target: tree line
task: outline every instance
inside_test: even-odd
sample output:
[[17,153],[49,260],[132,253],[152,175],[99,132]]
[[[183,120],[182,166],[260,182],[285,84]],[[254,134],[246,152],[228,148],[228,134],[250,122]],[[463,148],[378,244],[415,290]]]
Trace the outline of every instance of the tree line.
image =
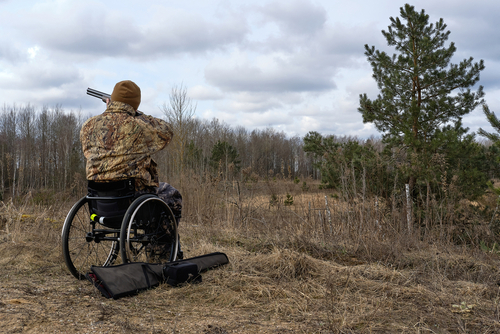
[[[242,127],[232,127],[218,119],[204,120],[193,118],[194,110],[188,116],[183,108],[169,111],[165,106],[165,117],[172,125],[175,135],[167,149],[156,154],[155,159],[158,163],[162,180],[180,180],[194,173],[201,176],[207,174],[226,179],[241,179],[246,175],[257,175],[261,177],[278,176],[286,178],[313,176],[319,176],[319,172],[313,165],[312,158],[307,156],[303,150],[303,143],[301,137],[290,137],[271,128],[250,131]],[[83,116],[80,111],[68,111],[59,106],[37,109],[33,105],[19,106],[4,105],[0,111],[0,198],[21,196],[29,192],[36,192],[42,190],[65,191],[74,190],[85,182],[85,164],[79,136],[81,126],[89,116]],[[172,97],[185,96],[186,89],[174,91]]]
[[79,131],[84,119],[78,112],[66,112],[59,106],[51,107],[44,107],[37,111],[33,105],[19,106],[11,106],[3,105],[0,114],[0,196],[10,195],[14,197],[24,194],[29,191],[50,188],[56,190],[65,190],[71,187],[75,180],[82,177],[84,168],[79,137]]
[[167,150],[160,152],[156,157],[160,166],[160,171],[169,176],[180,175],[187,173],[195,173],[202,175],[207,172],[214,173],[226,179],[237,179],[253,173],[261,177],[267,177],[279,175],[283,178],[291,178],[309,176],[315,177],[319,175],[319,171],[314,166],[312,157],[306,155],[303,149],[302,138],[297,136],[291,137],[270,127],[262,130],[257,129],[250,131],[241,126],[232,127],[225,123],[215,118],[211,120],[202,120],[194,117],[195,108],[184,87],[177,86],[172,89],[169,104],[164,104],[162,110],[167,121],[172,125],[175,135]]

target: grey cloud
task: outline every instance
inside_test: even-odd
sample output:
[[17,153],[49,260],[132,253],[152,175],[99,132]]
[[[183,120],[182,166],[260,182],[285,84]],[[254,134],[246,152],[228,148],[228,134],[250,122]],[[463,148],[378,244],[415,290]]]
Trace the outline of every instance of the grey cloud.
[[[265,91],[282,92],[323,91],[337,88],[333,79],[340,67],[360,67],[360,60],[364,58],[364,44],[381,41],[371,25],[362,27],[351,28],[347,27],[325,27],[322,32],[317,34],[312,38],[300,44],[300,48],[294,50],[293,43],[284,36],[275,42],[270,40],[266,43],[268,50],[261,42],[254,48],[261,52],[267,51],[267,62],[273,62],[272,69],[265,68],[252,61],[236,65],[228,65],[229,61],[221,61],[217,64],[211,63],[205,70],[205,78],[211,84],[225,91]],[[273,58],[274,51],[284,56],[281,58]],[[252,45],[248,48],[252,51]]]
[[[267,22],[275,22],[279,23],[284,21],[289,23],[290,28],[285,29],[281,29],[280,34],[270,34],[265,40],[251,41],[245,44],[245,47],[256,52],[267,52],[278,51],[294,53],[302,53],[317,60],[322,57],[330,57],[333,55],[340,55],[345,58],[355,54],[363,54],[363,45],[375,40],[377,29],[370,23],[359,26],[349,26],[337,23],[329,24],[326,21],[326,13],[324,9],[320,7],[313,7],[323,15],[317,13],[308,15],[307,11],[301,8],[296,4],[311,4],[304,2],[295,2],[295,6],[291,5],[291,9],[286,10],[281,14],[285,19],[276,15],[272,16],[265,12],[262,13]],[[289,11],[301,17],[302,20],[309,20],[318,24],[311,30],[303,29],[304,34],[298,33],[292,29],[300,29],[308,24],[301,24],[300,20],[289,14]],[[284,4],[273,3],[267,7],[275,8],[288,7],[288,3]],[[308,34],[314,29],[314,35]],[[381,35],[379,30],[377,35]]]
[[93,4],[92,8],[80,3],[77,8],[66,8],[63,15],[50,13],[27,14],[29,19],[17,24],[24,33],[43,47],[78,56],[90,56],[94,55],[105,56],[116,56],[136,58],[153,58],[161,55],[183,53],[198,53],[223,47],[243,39],[247,31],[246,22],[238,18],[230,18],[220,23],[214,23],[206,21],[201,14],[191,14],[184,12],[158,9],[155,16],[142,25],[137,24],[133,18],[124,16],[117,12],[109,11],[102,5]]
[[450,0],[446,1],[429,1],[429,4],[424,7],[415,6],[416,11],[417,10],[425,9],[426,13],[430,16],[430,22],[436,22],[439,18],[443,18],[444,21],[453,32],[452,28],[455,28],[461,25],[467,26],[466,22],[462,21],[471,18],[476,19],[479,21],[488,22],[486,21],[494,22],[497,20],[498,14],[500,11],[500,2],[492,0],[477,0],[473,2],[465,0],[459,0],[453,1]]
[[62,7],[63,13],[58,11],[50,12],[45,11],[26,13],[26,20],[14,23],[20,32],[40,46],[46,49],[62,51],[69,54],[106,55],[111,56],[120,55],[127,51],[128,45],[139,40],[141,36],[131,18],[119,16],[113,12],[106,11],[104,7],[94,3],[92,7],[87,7],[81,3],[74,8]]
[[80,80],[78,80],[59,87],[47,87],[35,89],[28,89],[24,90],[16,89],[3,89],[8,95],[11,100],[3,102],[7,103],[26,104],[30,103],[36,106],[52,106],[59,105],[65,108],[69,108],[73,110],[77,110],[81,108],[89,108],[93,110],[101,107],[100,111],[103,112],[103,103],[98,104],[97,102],[85,97],[85,90],[87,86]]
[[314,5],[311,1],[297,0],[281,2],[273,2],[265,5],[260,8],[261,13],[267,18],[277,23],[284,32],[292,34],[311,34],[316,32],[322,28],[326,21],[327,17],[326,11],[324,8]]
[[263,114],[272,110],[274,112],[282,110],[287,110],[294,105],[303,103],[305,94],[300,92],[284,92],[262,91],[258,92],[252,91],[242,91],[240,92],[226,92],[224,99],[215,102],[214,105],[215,109],[229,113],[237,113],[241,112],[250,114],[253,113],[258,113]]
[[329,26],[313,37],[298,41],[295,36],[285,35],[271,38],[263,42],[249,43],[245,46],[249,50],[261,53],[280,52],[288,53],[298,59],[302,59],[302,62],[308,62],[313,66],[353,66],[353,60],[364,56],[364,44],[386,44],[377,34],[371,26],[355,27],[338,26],[332,27]]
[[337,24],[335,26],[329,27],[321,37],[316,42],[318,46],[325,54],[330,55],[335,54],[344,57],[364,57],[364,45],[380,45],[387,44],[380,30],[373,24],[369,24],[361,26],[349,26]]
[[483,85],[486,93],[486,99],[488,99],[489,91],[496,90],[500,89],[499,72],[500,74],[500,62],[496,62],[491,60],[485,59],[485,69],[481,72],[480,77],[480,81],[475,86]]
[[77,108],[81,106],[91,105],[91,101],[82,99],[85,97],[86,79],[81,71],[76,67],[55,62],[37,56],[32,60],[4,68],[7,75],[0,75],[0,88],[3,93],[4,103],[33,103],[37,105],[52,105],[61,104],[66,107]]
[[208,82],[224,91],[283,92],[318,91],[336,88],[330,75],[326,75],[317,71],[313,71],[309,68],[300,67],[293,63],[285,62],[279,62],[271,69],[266,69],[249,63],[231,67],[222,64],[210,65],[205,69],[205,77]]
[[244,21],[235,19],[231,19],[215,24],[205,20],[200,16],[192,15],[181,17],[172,17],[161,21],[157,20],[158,24],[150,26],[146,26],[141,33],[140,42],[131,46],[133,53],[137,55],[152,53],[155,54],[171,54],[188,52],[195,53],[199,53],[222,48],[242,40],[248,31]]
[[497,42],[500,38],[500,30],[497,23],[500,10],[500,2],[496,1],[485,1],[479,0],[474,2],[464,1],[455,6],[446,6],[437,1],[435,6],[426,11],[430,16],[431,22],[437,21],[441,17],[447,25],[447,29],[451,32],[449,40],[455,42],[457,49],[457,53],[466,57],[472,56],[477,59],[500,59],[500,46]]
[[289,33],[276,36],[271,35],[268,39],[254,42],[248,42],[243,46],[245,50],[258,53],[270,53],[277,52],[286,54],[292,60],[290,61],[301,67],[317,71],[321,76],[330,75],[337,69],[341,67],[359,67],[359,59],[365,59],[364,52],[364,45],[382,45],[386,44],[380,30],[372,23],[368,23],[364,25],[350,26],[342,24],[325,24],[322,29],[313,36],[303,37]]
[[51,63],[29,63],[19,67],[13,68],[10,70],[11,74],[7,77],[0,77],[0,87],[4,89],[23,90],[30,90],[42,88],[44,89],[61,87],[69,82],[73,82],[82,79],[82,75],[76,68],[69,66],[63,66]]
[[457,49],[457,54],[463,54],[465,57],[472,56],[477,59],[484,59],[488,58],[496,60],[500,58],[500,45],[496,42],[500,40],[500,29],[496,26],[491,25],[491,22],[485,23],[484,19],[478,18],[461,19],[461,24],[456,27],[450,27],[450,40],[455,42]]
[[0,41],[0,60],[4,62],[9,62],[7,63],[15,64],[26,60],[26,55],[21,52],[18,48],[11,45],[11,43],[3,39],[1,40]]

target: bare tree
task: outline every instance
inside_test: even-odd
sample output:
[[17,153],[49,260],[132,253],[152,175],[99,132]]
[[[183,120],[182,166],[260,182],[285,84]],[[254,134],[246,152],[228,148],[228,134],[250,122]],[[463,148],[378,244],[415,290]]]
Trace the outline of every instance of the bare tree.
[[176,171],[182,175],[185,168],[186,150],[193,132],[194,125],[194,121],[193,117],[197,107],[187,95],[187,88],[182,85],[178,86],[174,86],[171,91],[169,104],[164,103],[162,110],[165,115],[166,119],[172,126],[174,134],[172,141],[169,147],[170,154],[169,155],[174,162]]

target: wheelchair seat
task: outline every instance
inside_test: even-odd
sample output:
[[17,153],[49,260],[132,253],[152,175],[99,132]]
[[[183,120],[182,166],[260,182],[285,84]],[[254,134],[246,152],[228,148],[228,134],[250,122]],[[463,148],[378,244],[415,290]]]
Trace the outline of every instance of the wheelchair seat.
[[89,199],[89,205],[91,212],[99,217],[100,223],[106,226],[119,228],[121,226],[122,220],[128,208],[136,196],[135,189],[135,180],[132,178],[130,179],[108,182],[102,182],[88,181],[88,193],[86,198]]

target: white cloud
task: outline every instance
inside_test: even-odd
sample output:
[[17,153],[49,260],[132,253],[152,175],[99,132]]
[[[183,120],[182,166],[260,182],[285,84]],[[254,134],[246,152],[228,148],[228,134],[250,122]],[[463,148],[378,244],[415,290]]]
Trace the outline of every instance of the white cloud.
[[191,99],[198,100],[219,100],[223,98],[223,94],[220,91],[213,87],[201,85],[195,85],[197,86],[190,87],[188,90],[188,95]]
[[33,46],[35,47],[28,48],[27,53],[28,51],[28,57],[31,59],[35,58],[39,50],[39,47],[37,46]]
[[262,100],[250,99],[232,99],[218,102],[214,104],[219,110],[226,112],[232,112],[255,113],[264,113],[268,112],[272,110],[278,109],[283,106],[281,102],[277,99],[267,98]]

